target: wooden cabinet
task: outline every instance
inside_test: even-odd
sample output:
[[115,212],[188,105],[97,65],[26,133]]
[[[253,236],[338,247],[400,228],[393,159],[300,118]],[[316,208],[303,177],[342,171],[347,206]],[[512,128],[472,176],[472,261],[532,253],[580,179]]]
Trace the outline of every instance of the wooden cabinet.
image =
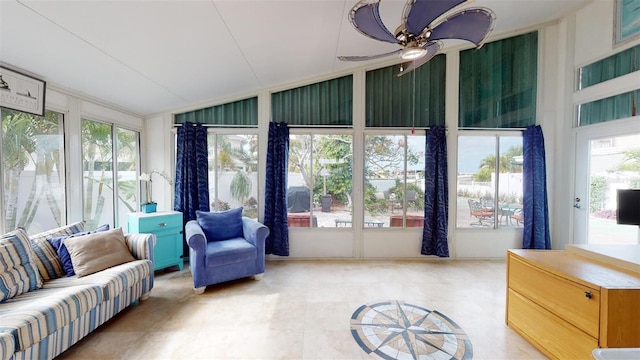
[[621,347],[640,347],[640,273],[572,252],[564,251],[524,250],[509,250],[507,255],[507,297],[506,324],[513,329],[551,359],[589,359],[594,348]]
[[182,258],[183,248],[183,222],[182,213],[173,211],[166,212],[144,213],[139,212],[135,213],[129,213],[127,217],[128,229],[128,233],[151,233],[156,235],[156,243],[154,247],[154,270],[157,270],[177,265],[180,270],[184,267]]

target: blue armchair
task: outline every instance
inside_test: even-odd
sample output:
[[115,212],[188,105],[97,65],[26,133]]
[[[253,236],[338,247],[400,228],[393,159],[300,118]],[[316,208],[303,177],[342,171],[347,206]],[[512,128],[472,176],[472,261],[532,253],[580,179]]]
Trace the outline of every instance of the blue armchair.
[[269,233],[269,229],[261,223],[246,217],[242,217],[242,228],[243,236],[224,240],[212,240],[207,238],[203,229],[196,220],[189,221],[185,227],[185,233],[190,255],[190,269],[193,277],[195,294],[200,294],[204,292],[206,286],[245,277],[254,276],[255,280],[260,280],[264,272],[265,262],[265,240]]

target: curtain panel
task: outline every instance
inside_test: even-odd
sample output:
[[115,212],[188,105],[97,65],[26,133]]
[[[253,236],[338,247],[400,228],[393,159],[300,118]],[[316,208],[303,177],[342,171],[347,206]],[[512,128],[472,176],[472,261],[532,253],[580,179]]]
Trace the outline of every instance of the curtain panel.
[[535,124],[536,114],[538,33],[533,32],[518,36],[485,44],[482,48],[466,50],[460,53],[459,108],[459,128],[522,128]]
[[425,64],[408,74],[398,77],[399,67],[395,65],[366,72],[366,127],[390,127],[397,128],[401,127],[408,128],[416,127],[423,128],[436,125],[444,125],[445,115],[446,56],[441,54],[436,56]]
[[524,223],[523,236],[523,249],[551,249],[550,230],[548,212],[548,203],[546,177],[546,166],[544,140],[542,129],[539,125],[534,126],[529,126],[523,133],[523,191],[524,195],[523,204]]
[[269,228],[270,232],[266,240],[265,249],[265,253],[283,256],[289,256],[288,222],[287,215],[287,187],[288,165],[289,141],[289,129],[287,124],[283,122],[280,123],[270,122],[269,127],[267,158],[265,181],[265,205],[264,224]]
[[[182,212],[184,225],[190,220],[196,219],[196,210],[209,211],[208,160],[207,129],[201,125],[187,122],[177,129],[176,177],[174,201],[174,210]],[[184,241],[183,245],[184,255],[188,254],[188,247]]]
[[258,101],[256,96],[251,98],[214,106],[174,115],[174,124],[183,124],[187,122],[203,124],[209,126],[242,127],[258,127]]
[[447,155],[446,132],[444,127],[440,126],[436,126],[426,132],[425,169],[424,223],[421,252],[424,255],[436,255],[440,257],[449,257],[448,241],[447,239],[448,231],[448,190]]
[[343,77],[320,82],[305,86],[274,93],[271,95],[272,119],[277,119],[288,124],[288,126],[352,126],[353,100],[353,77],[349,75]]

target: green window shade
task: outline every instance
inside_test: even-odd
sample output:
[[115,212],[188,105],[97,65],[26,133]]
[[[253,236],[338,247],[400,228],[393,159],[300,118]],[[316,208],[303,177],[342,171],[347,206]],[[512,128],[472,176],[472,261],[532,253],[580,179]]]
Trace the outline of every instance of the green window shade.
[[197,123],[213,126],[238,127],[258,127],[258,104],[257,97],[252,98],[246,99],[192,111],[175,115],[174,120],[174,124],[181,124],[186,122]]
[[271,98],[272,114],[272,121],[285,122],[290,126],[352,126],[353,79],[350,75],[309,85],[274,93]]
[[640,45],[639,45],[608,57],[602,60],[580,68],[579,73],[579,82],[578,87],[581,89],[609,80],[640,70]]
[[[367,72],[366,77],[366,127],[425,127],[445,124],[445,95],[446,57],[442,55],[437,55],[427,63],[419,67],[411,73],[398,77],[399,67],[395,65]],[[415,82],[415,97],[414,94],[414,80]]]
[[578,106],[578,126],[583,126],[636,116],[637,114],[637,108],[640,102],[640,90],[637,90],[625,93],[583,104]]
[[535,124],[536,114],[537,68],[538,33],[534,32],[486,44],[482,48],[462,51],[460,55],[460,88],[459,128],[520,128]]

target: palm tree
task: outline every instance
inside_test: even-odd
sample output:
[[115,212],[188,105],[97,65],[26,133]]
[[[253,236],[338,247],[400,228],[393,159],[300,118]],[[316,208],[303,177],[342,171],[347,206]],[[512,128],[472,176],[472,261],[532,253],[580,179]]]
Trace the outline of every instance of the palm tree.
[[6,199],[5,204],[5,225],[7,229],[12,229],[17,227],[17,212],[18,196],[20,188],[20,176],[29,161],[29,155],[35,151],[36,145],[33,135],[32,120],[32,116],[28,114],[9,110],[2,110],[2,134],[3,138],[2,145],[3,154],[2,159],[2,166],[4,170],[4,191]]
[[[103,192],[105,184],[110,184],[112,180],[106,177],[106,171],[113,162],[112,139],[112,130],[111,125],[101,123],[89,120],[83,119],[81,128],[82,136],[83,161],[84,169],[87,173],[86,177],[83,214],[88,228],[95,228],[100,220],[103,211],[105,199]],[[96,183],[98,188],[95,198],[95,209],[93,205],[94,197],[94,186]],[[99,176],[96,176],[96,171],[99,171]]]

